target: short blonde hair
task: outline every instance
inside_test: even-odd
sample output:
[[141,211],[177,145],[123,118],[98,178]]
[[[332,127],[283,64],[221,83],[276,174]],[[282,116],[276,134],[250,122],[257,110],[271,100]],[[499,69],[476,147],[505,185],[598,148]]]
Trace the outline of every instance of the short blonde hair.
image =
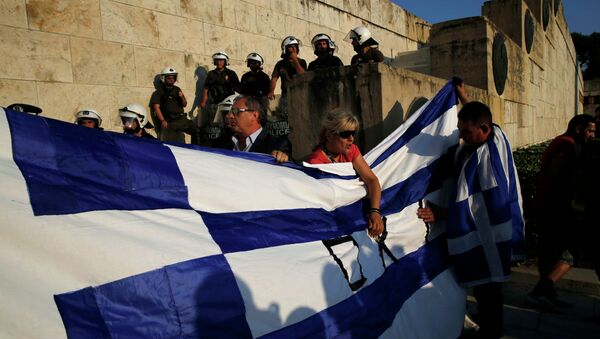
[[357,118],[352,114],[344,111],[338,110],[333,110],[324,117],[321,122],[321,129],[319,133],[319,145],[324,145],[327,141],[327,136],[331,134],[336,134],[348,130],[358,130],[359,126],[359,122]]

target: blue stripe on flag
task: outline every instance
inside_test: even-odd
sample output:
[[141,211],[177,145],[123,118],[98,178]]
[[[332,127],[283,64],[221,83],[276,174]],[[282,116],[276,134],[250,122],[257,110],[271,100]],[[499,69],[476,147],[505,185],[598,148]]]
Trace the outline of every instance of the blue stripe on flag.
[[90,287],[78,291],[53,296],[66,330],[68,338],[110,338],[110,335],[96,302],[94,289]]
[[482,192],[485,203],[486,204],[487,214],[491,225],[498,225],[503,223],[509,220],[513,217],[511,210],[510,201],[507,201],[508,194],[499,187],[494,187],[494,188],[486,190]]
[[205,212],[199,212],[212,237],[224,253],[252,250],[253,249],[334,238],[352,233],[366,228],[366,221],[361,212],[361,205],[364,201],[359,201],[353,204],[339,208],[331,212],[315,208],[284,210],[275,210],[229,213],[218,214]]
[[[450,256],[450,260],[453,266],[459,282],[466,283],[485,280],[491,277],[490,267],[486,256],[482,246],[478,246],[468,251],[457,255]],[[497,242],[496,245],[500,261],[496,262],[502,269],[502,276],[495,276],[496,281],[501,281],[501,278],[510,276],[511,270],[511,241]]]
[[475,151],[469,158],[466,163],[462,172],[465,177],[465,185],[467,185],[467,191],[469,196],[471,196],[482,191],[479,179],[478,170],[478,157]]
[[173,338],[177,337],[202,338],[228,337],[245,338],[252,337],[246,321],[244,303],[229,265],[223,255],[215,255],[171,265],[163,268],[123,279],[94,288],[87,288],[79,291],[54,296],[70,338],[110,337],[161,338]]
[[454,204],[453,208],[449,208],[448,212],[448,216],[447,225],[452,226],[447,228],[446,232],[448,239],[458,238],[477,230],[475,223],[471,214],[468,198],[464,200]]
[[401,211],[406,207],[422,199],[426,194],[431,192],[440,188],[444,180],[451,176],[443,166],[447,163],[447,154],[444,154],[427,166],[419,170],[405,180],[393,185],[382,191],[381,202],[381,210],[384,215],[390,215]]
[[483,280],[481,279],[489,278],[491,274],[483,247],[479,245],[468,251],[455,255],[450,256],[452,265],[453,265],[458,281],[462,283]]
[[422,130],[443,115],[450,109],[455,106],[457,101],[456,97],[455,88],[450,80],[434,97],[416,120],[407,129],[405,133],[400,137],[373,162],[370,166],[373,168],[377,166],[391,155],[407,144],[411,139],[420,134]]
[[46,119],[22,113],[6,111],[11,130],[14,159],[24,176],[29,191],[31,204],[35,215],[48,215],[67,214],[98,210],[134,210],[168,208],[189,208],[187,189],[172,153],[169,148],[153,140],[135,138],[126,135],[94,130],[52,119]]

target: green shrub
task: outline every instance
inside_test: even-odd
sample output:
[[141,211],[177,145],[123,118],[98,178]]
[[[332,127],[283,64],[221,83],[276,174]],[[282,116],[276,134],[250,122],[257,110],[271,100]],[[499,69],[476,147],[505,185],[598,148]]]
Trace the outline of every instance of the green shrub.
[[518,149],[513,152],[514,161],[517,168],[521,188],[521,192],[523,203],[523,208],[525,223],[525,231],[527,250],[527,257],[532,258],[536,257],[536,251],[538,235],[538,227],[535,223],[534,208],[534,200],[536,192],[536,179],[540,170],[541,160],[543,153],[550,141],[548,141],[528,147]]

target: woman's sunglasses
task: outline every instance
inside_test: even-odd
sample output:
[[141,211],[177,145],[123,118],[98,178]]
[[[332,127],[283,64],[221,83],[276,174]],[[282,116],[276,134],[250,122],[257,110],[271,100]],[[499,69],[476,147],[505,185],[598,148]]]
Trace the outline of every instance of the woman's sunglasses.
[[337,133],[341,138],[346,139],[350,137],[350,136],[354,136],[356,133],[356,131],[354,130],[345,130],[347,131],[342,131]]

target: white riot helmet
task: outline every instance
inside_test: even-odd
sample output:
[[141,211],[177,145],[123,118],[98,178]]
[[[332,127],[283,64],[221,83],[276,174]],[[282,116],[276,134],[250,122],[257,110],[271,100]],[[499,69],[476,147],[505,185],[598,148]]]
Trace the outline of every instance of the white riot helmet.
[[297,52],[300,53],[300,47],[302,46],[302,42],[298,39],[293,36],[289,36],[285,38],[284,38],[281,44],[282,56],[284,56],[285,55],[287,50],[287,46],[292,45],[297,45]]
[[259,62],[261,69],[264,63],[264,59],[257,53],[253,52],[247,55],[247,64],[251,61],[255,61]]
[[178,73],[177,72],[174,68],[170,67],[168,67],[163,69],[160,75],[160,81],[164,83],[167,75],[173,75],[175,76],[175,80],[177,80]]
[[225,60],[225,65],[229,65],[229,57],[225,52],[221,51],[217,52],[212,55],[213,62],[214,64],[216,60]]
[[78,111],[76,114],[76,119],[75,123],[79,125],[82,120],[86,119],[95,120],[96,122],[96,128],[98,128],[101,126],[102,120],[98,112],[92,109],[85,109]]
[[360,46],[371,46],[378,45],[378,42],[373,39],[370,32],[365,26],[360,26],[355,28],[351,29],[343,40],[351,43],[353,39],[356,40]]
[[138,121],[138,128],[144,128],[148,124],[150,129],[152,127],[147,118],[147,113],[145,107],[139,104],[135,103],[131,103],[122,108],[119,109],[119,114],[121,118],[122,122],[123,128],[128,129],[132,129],[131,127],[134,120]]
[[317,52],[316,43],[323,40],[327,41],[329,51],[332,55],[336,48],[335,42],[328,36],[329,35],[323,33],[319,33],[312,38],[311,43],[313,47],[313,50],[316,55]]
[[331,40],[330,43],[330,48],[335,51],[337,50],[337,45],[334,40]]
[[215,123],[222,124],[224,116],[228,113],[233,105],[234,101],[241,95],[237,94],[233,94],[224,99],[223,101],[218,104],[217,109],[217,113],[214,118],[213,123]]

